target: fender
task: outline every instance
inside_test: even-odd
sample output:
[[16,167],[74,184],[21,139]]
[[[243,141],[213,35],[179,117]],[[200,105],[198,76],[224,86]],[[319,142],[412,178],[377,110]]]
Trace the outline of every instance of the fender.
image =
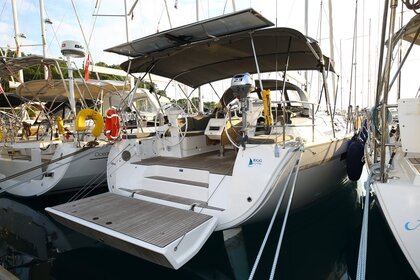
[[58,132],[60,135],[64,135],[65,131],[64,127],[64,123],[63,119],[59,116],[55,118],[57,119],[56,120]]

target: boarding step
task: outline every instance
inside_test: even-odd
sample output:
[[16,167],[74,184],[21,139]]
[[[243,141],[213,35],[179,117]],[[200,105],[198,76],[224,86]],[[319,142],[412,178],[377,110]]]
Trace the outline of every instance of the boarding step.
[[190,199],[200,200],[204,201],[208,200],[209,175],[208,171],[162,166],[147,166],[144,170],[143,177],[140,182],[141,188],[145,190],[163,193],[176,196],[186,197]]
[[171,268],[178,269],[198,253],[217,225],[216,217],[138,199],[110,193],[106,193],[52,207],[46,209],[57,221],[71,228],[111,246],[152,262]]
[[163,200],[180,204],[188,205],[192,208],[193,207],[199,207],[213,210],[224,211],[225,209],[208,205],[208,203],[204,201],[189,199],[184,197],[176,196],[171,195],[157,192],[149,191],[141,189],[135,189],[119,188],[119,190],[125,191],[130,193],[133,198],[135,194],[145,197],[152,198],[158,200]]
[[150,179],[163,181],[170,182],[187,185],[191,185],[201,187],[208,188],[208,183],[195,181],[179,179],[177,178],[173,178],[161,176],[148,176],[150,177],[145,177],[146,179]]

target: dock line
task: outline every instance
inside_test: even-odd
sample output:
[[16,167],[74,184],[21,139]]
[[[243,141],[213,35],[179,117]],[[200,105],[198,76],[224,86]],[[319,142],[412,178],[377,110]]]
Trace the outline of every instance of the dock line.
[[296,161],[295,165],[290,172],[287,179],[285,186],[286,186],[283,190],[277,204],[264,238],[258,253],[252,269],[248,279],[252,280],[254,276],[262,254],[273,226],[275,220],[282,201],[284,197],[286,191],[289,184],[292,173],[295,171],[295,175],[293,179],[293,183],[285,215],[283,222],[278,244],[276,251],[275,259],[273,261],[273,265],[272,270],[270,274],[270,279],[274,278],[274,273],[278,256],[280,249],[289,212],[294,191],[295,187],[300,164],[300,160],[303,153],[303,144],[299,146],[299,157]]

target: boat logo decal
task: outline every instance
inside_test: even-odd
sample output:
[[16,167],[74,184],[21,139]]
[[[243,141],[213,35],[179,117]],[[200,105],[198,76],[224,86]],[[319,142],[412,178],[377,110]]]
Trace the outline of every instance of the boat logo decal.
[[262,159],[254,158],[250,158],[248,163],[248,167],[252,167],[257,165],[261,165],[262,163]]
[[411,222],[406,222],[404,226],[405,230],[409,231],[414,230],[420,227],[420,220],[418,220],[416,221],[417,225],[413,226]]

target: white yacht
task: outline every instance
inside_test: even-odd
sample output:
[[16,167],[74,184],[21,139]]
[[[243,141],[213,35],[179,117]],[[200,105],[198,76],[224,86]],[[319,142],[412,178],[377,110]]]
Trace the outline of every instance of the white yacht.
[[[405,59],[396,71],[384,71],[393,75],[391,80],[390,75],[381,77],[385,86],[381,101],[369,112],[370,130],[369,135],[371,140],[366,146],[365,156],[369,170],[369,182],[372,187],[373,193],[389,227],[403,253],[416,275],[420,278],[420,150],[420,144],[418,140],[420,133],[418,126],[420,119],[420,99],[417,92],[414,97],[407,98],[407,93],[400,93],[405,96],[398,98],[397,104],[390,104],[388,100],[393,83],[401,72]],[[396,46],[402,39],[408,43],[407,53],[403,55],[406,59],[413,46],[420,44],[420,15],[416,14],[400,31],[396,32],[389,44],[391,54],[398,51]],[[384,65],[385,69],[390,69],[391,61]],[[411,73],[415,78],[417,73]],[[413,81],[417,81],[414,77]]]
[[[110,147],[108,139],[102,134],[104,125],[102,116],[98,111],[99,100],[105,92],[123,90],[126,86],[122,83],[111,83],[102,81],[75,79],[53,79],[29,81],[21,84],[15,92],[25,101],[26,106],[8,110],[9,117],[2,119],[2,130],[0,142],[0,193],[5,192],[19,196],[29,197],[75,190],[84,187],[91,187],[98,184],[104,184],[106,179],[106,162]],[[35,65],[59,69],[59,61],[36,56],[29,56],[10,60],[0,67],[1,76],[5,79],[21,70]],[[36,112],[36,118],[29,123],[14,113],[28,109]]]
[[[348,142],[352,135],[346,131],[345,117],[335,114],[329,105],[326,112],[317,111],[317,105],[309,102],[304,92],[298,90],[285,81],[269,81],[261,79],[262,73],[279,72],[286,78],[287,71],[304,70],[320,72],[324,82],[327,104],[330,105],[326,71],[333,68],[328,58],[323,55],[317,42],[290,28],[264,28],[274,25],[256,12],[250,9],[162,32],[108,49],[109,51],[133,57],[121,66],[129,73],[149,73],[165,77],[194,88],[224,79],[231,79],[231,85],[214,112],[208,116],[189,117],[177,104],[165,109],[168,121],[162,125],[155,122],[156,134],[146,138],[138,138],[136,134],[126,134],[112,146],[108,159],[107,175],[110,192],[46,209],[54,218],[70,227],[117,248],[161,265],[178,269],[195,255],[213,232],[237,227],[271,217],[279,201],[293,195],[292,209],[299,209],[332,192],[334,184],[346,178],[345,156]],[[252,75],[258,79],[256,86]]]

